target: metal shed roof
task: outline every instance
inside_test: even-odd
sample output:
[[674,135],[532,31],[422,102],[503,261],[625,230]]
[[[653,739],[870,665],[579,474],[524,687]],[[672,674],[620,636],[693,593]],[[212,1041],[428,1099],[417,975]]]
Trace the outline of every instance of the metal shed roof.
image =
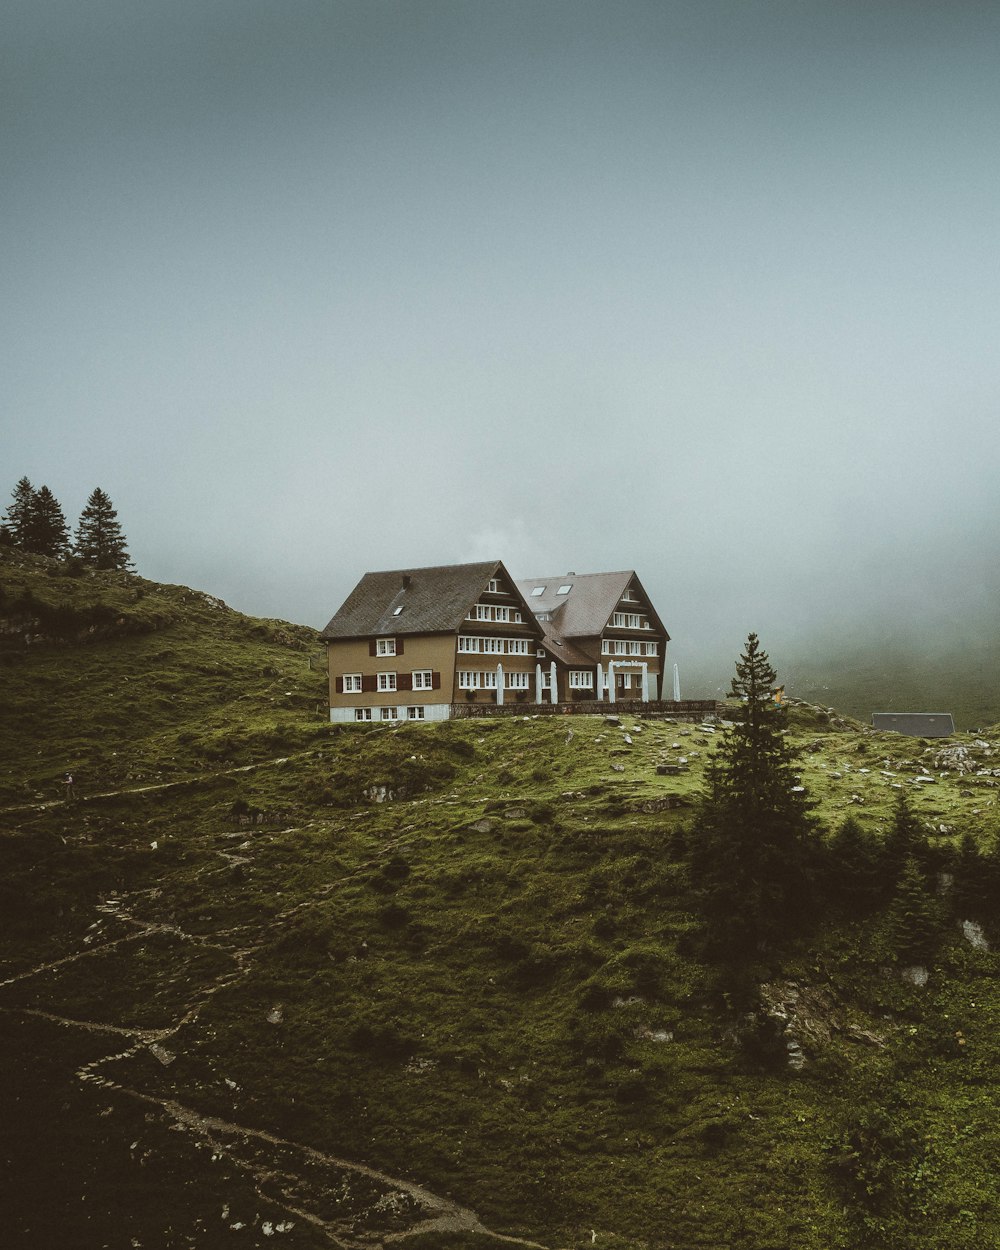
[[919,737],[940,737],[949,736],[956,733],[952,713],[881,712],[872,714],[872,725],[875,730],[893,732]]

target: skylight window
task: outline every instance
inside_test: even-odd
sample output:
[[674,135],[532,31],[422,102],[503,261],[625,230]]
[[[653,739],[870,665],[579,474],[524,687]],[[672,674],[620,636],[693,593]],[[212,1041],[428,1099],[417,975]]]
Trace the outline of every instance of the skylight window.
[[395,609],[393,615],[396,616],[400,615],[404,609],[402,605]]
[[537,597],[543,595],[545,592],[546,588],[544,585],[534,587],[531,592],[532,597]]
[[565,595],[569,593],[572,588],[572,584],[564,584],[559,587],[557,591],[557,595]]

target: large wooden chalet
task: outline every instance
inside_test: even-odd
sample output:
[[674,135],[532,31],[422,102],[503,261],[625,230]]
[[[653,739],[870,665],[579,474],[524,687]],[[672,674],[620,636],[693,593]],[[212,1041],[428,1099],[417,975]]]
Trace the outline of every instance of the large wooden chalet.
[[584,699],[661,699],[668,634],[634,571],[513,580],[500,560],[480,563],[366,573],[321,634],[328,646],[331,721],[348,722],[449,719],[454,705],[469,703],[510,704],[556,703]]

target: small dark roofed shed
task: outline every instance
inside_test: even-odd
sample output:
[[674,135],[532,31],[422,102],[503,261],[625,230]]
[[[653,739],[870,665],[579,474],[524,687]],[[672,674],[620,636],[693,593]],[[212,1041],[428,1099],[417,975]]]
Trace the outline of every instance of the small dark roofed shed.
[[956,733],[952,713],[919,713],[907,712],[895,713],[883,712],[872,714],[872,725],[875,730],[901,733],[909,736],[922,737],[944,737]]

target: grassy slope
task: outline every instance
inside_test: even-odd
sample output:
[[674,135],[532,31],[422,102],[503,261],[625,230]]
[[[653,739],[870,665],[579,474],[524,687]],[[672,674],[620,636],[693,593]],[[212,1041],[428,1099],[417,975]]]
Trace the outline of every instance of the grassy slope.
[[[394,1230],[407,1248],[498,1245],[482,1231],[422,1232],[400,1184],[410,1179],[475,1211],[486,1226],[545,1245],[671,1247],[981,1247],[1000,1243],[1000,1134],[992,1073],[1000,1056],[995,956],[947,942],[924,991],[899,980],[879,928],[820,931],[784,973],[822,996],[806,1069],[747,1062],[730,1040],[734,1022],[711,990],[711,973],[690,955],[693,919],[669,838],[692,800],[715,737],[692,726],[544,720],[331,730],[314,711],[323,694],[308,631],[247,620],[188,590],[147,586],[135,606],[156,628],[132,633],[124,624],[101,642],[11,652],[3,669],[6,806],[1,847],[7,937],[0,986],[7,1092],[18,1108],[0,1144],[16,1164],[7,1209],[23,1245],[218,1245],[236,1222],[244,1245],[265,1245],[280,1222],[285,1245],[373,1245]],[[873,735],[798,709],[794,731],[804,747],[803,780],[831,824],[849,809],[875,829],[885,826],[898,785],[906,785],[926,824],[992,839],[997,821],[992,777],[959,776],[934,761],[942,746]],[[100,596],[132,593],[135,581],[79,582],[20,565],[21,593]],[[65,765],[81,769],[84,802],[44,807]],[[79,1025],[158,1031],[173,1060],[165,1067],[136,1033],[96,1033]],[[214,1130],[171,1132],[178,1106],[218,1119]],[[73,1079],[79,1065],[130,1049],[94,1069],[132,1094]],[[281,816],[269,824],[234,824],[234,803]],[[659,777],[655,764],[685,756],[689,773]],[[370,784],[388,785],[396,797],[377,805],[363,797]],[[397,1177],[395,1186],[349,1168],[353,1163]],[[997,761],[966,738],[980,769]],[[922,766],[939,779],[917,786]]]

